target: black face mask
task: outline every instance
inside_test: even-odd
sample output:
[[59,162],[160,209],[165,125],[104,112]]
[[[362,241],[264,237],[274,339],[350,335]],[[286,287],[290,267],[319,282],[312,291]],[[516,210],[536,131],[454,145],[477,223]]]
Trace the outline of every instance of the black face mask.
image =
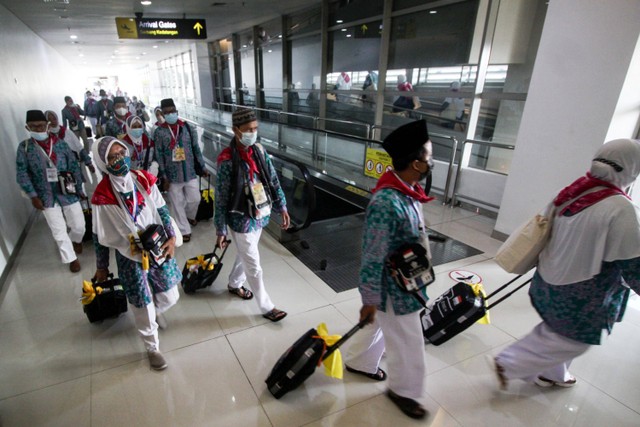
[[429,162],[425,162],[420,160],[418,160],[420,163],[428,165],[427,166],[427,170],[424,172],[420,172],[420,176],[419,181],[421,181],[426,178],[431,174],[432,166]]

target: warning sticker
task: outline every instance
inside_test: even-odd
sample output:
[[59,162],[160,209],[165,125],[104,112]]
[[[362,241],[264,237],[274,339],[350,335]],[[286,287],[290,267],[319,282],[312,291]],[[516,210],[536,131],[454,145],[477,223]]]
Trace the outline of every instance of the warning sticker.
[[366,157],[364,171],[364,175],[372,177],[378,179],[384,172],[392,169],[392,161],[390,156],[384,150],[368,148],[366,152]]

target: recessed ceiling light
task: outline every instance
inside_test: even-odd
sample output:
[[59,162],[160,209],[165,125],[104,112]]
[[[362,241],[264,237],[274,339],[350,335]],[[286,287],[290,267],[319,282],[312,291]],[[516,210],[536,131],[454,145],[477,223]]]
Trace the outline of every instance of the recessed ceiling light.
[[278,34],[278,38],[282,38],[282,37],[281,33],[279,36]]
[[159,47],[156,45],[154,45],[153,48],[156,49]]
[[77,56],[81,57],[84,57],[84,54],[81,53]]
[[70,38],[75,40],[76,39],[79,37],[76,35],[70,35]]
[[346,32],[347,30],[348,29],[344,28],[340,30],[343,32]]
[[248,47],[247,46],[246,44],[241,46],[244,48]]
[[113,59],[116,57],[113,55],[112,54],[110,58]]
[[114,50],[114,53],[119,53],[119,51],[118,50]]
[[138,60],[141,58],[138,56],[134,58],[137,60]]
[[269,49],[268,52],[269,53],[273,52],[273,50],[271,49]]
[[353,36],[351,34],[347,34],[347,35],[345,36],[349,38]]
[[432,10],[428,13],[433,14],[437,14],[437,11],[433,10]]
[[339,23],[343,23],[343,20],[337,20],[336,23],[341,24]]
[[139,3],[144,6],[148,6],[152,4],[152,2],[148,0],[144,0]]
[[142,52],[142,55],[146,55],[147,53],[146,52]]

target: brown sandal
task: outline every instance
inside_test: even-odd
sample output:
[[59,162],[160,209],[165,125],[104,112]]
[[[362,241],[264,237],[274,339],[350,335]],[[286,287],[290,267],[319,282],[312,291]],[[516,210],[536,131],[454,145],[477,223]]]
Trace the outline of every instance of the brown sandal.
[[228,288],[229,293],[233,294],[244,300],[249,300],[253,298],[253,293],[248,289],[243,286],[241,286],[237,288],[233,288],[229,287]]
[[273,309],[267,313],[263,314],[263,317],[273,322],[277,322],[281,320],[287,316],[287,313],[283,311],[276,308]]
[[418,402],[412,399],[400,396],[393,392],[392,390],[388,389],[387,391],[387,395],[390,400],[406,415],[412,418],[416,419],[420,419],[424,418],[427,414],[426,409]]

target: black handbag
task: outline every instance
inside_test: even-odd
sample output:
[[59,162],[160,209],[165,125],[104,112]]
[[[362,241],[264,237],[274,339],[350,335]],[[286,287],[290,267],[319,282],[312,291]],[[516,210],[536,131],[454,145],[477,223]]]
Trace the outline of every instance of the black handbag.
[[386,264],[390,271],[397,285],[403,290],[407,292],[416,292],[421,289],[434,282],[435,278],[435,274],[430,260],[428,256],[427,249],[422,245],[418,243],[408,243],[401,246],[387,257]]
[[201,183],[202,179],[200,177],[199,184],[201,198],[196,215],[196,221],[202,221],[211,219],[214,215],[214,195],[211,189],[210,176],[206,179],[208,183],[207,188],[203,190]]
[[216,245],[213,252],[191,258],[185,263],[182,273],[182,282],[183,290],[188,294],[195,293],[196,290],[211,286],[219,274],[223,265],[222,260],[231,241],[227,239],[227,243],[221,254],[217,256],[216,251],[220,248]]
[[168,239],[166,232],[163,226],[158,224],[150,224],[139,236],[140,242],[144,250],[148,251],[151,256],[151,259],[159,266],[163,264],[166,259],[162,247]]
[[127,311],[127,301],[125,291],[118,278],[114,278],[113,274],[109,274],[109,279],[103,282],[96,283],[95,278],[90,279],[95,293],[95,296],[89,304],[83,305],[83,310],[87,317],[90,323],[94,323],[109,318],[116,317]]

